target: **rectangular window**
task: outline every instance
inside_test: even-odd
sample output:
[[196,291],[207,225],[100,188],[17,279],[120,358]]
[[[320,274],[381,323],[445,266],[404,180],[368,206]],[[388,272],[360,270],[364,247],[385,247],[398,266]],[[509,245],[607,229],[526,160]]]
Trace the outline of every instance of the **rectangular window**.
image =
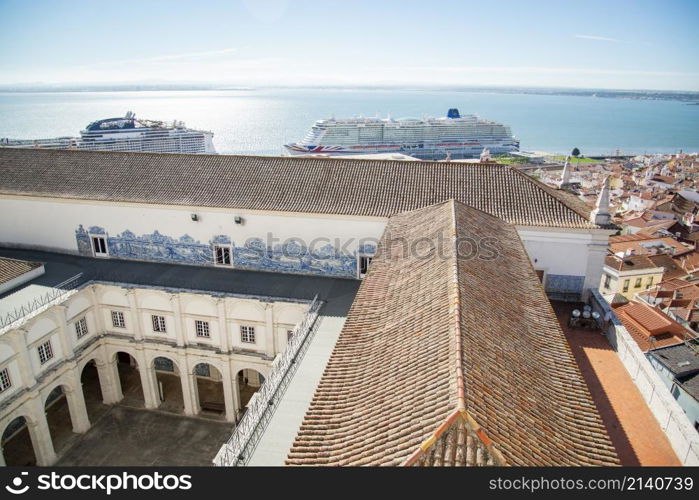
[[119,311],[111,311],[111,315],[112,321],[113,326],[117,328],[125,328],[125,321],[123,312]]
[[637,278],[635,282],[635,288],[640,288],[642,285],[642,278]]
[[228,246],[214,245],[214,251],[215,261],[216,265],[231,265],[231,248]]
[[606,274],[605,273],[604,283],[604,287],[605,289],[609,289],[610,288],[611,280],[611,276]]
[[294,331],[292,330],[287,330],[287,340],[289,341],[293,337]]
[[255,343],[255,328],[252,326],[240,326],[241,337],[241,341],[245,343]]
[[38,352],[41,365],[45,363],[49,360],[53,358],[53,352],[50,340],[38,346]]
[[93,236],[92,241],[94,254],[97,256],[107,256],[106,238],[99,236]]
[[358,266],[359,278],[364,278],[368,272],[368,268],[372,260],[371,256],[360,255],[358,258]]
[[88,334],[88,330],[85,316],[74,323],[76,334],[78,339]]
[[195,323],[196,334],[198,338],[199,337],[210,338],[209,322],[205,321],[196,320]]
[[11,382],[8,369],[4,367],[4,369],[0,371],[0,393],[11,387]]
[[646,289],[649,289],[653,284],[653,276],[652,276],[648,278],[647,282]]
[[623,282],[623,292],[628,292],[630,283],[630,279],[629,281],[628,279]]
[[153,331],[156,332],[160,333],[164,333],[166,332],[166,328],[165,317],[157,315],[152,315],[152,321]]

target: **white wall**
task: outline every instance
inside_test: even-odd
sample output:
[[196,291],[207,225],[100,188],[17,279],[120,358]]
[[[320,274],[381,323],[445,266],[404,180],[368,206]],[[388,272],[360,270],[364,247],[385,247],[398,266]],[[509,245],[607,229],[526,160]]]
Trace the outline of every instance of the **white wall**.
[[[63,252],[77,252],[75,231],[81,223],[86,230],[91,226],[103,226],[112,236],[129,229],[137,235],[150,234],[156,231],[176,239],[185,234],[205,244],[215,235],[228,235],[237,246],[242,246],[249,238],[260,238],[266,242],[268,232],[281,243],[290,238],[299,238],[308,244],[318,237],[328,238],[333,246],[337,238],[342,244],[351,239],[352,243],[346,248],[350,252],[355,251],[361,238],[373,238],[378,241],[386,225],[386,219],[285,214],[269,214],[239,210],[220,210],[191,207],[163,207],[144,205],[70,201],[53,201],[0,197],[0,213],[13,215],[0,220],[0,244],[19,244],[25,246],[56,250]],[[240,225],[234,223],[234,216],[242,216],[245,222]],[[191,221],[190,213],[197,213],[199,221]],[[327,242],[319,242],[319,247]]]
[[[299,238],[309,245],[320,238],[327,238],[335,248],[350,243],[343,249],[353,254],[361,243],[379,240],[387,223],[386,218],[266,213],[238,210],[225,210],[108,203],[9,197],[0,197],[0,212],[14,215],[0,219],[0,245],[35,247],[63,252],[77,253],[75,231],[81,223],[86,230],[91,226],[101,226],[113,237],[127,229],[139,236],[157,231],[164,235],[176,238],[186,234],[203,243],[207,243],[214,235],[228,235],[236,246],[242,246],[249,238],[260,238],[267,243],[269,233],[280,243],[290,238]],[[518,226],[519,233],[536,269],[544,270],[548,274],[572,276],[585,276],[585,288],[595,287],[599,284],[610,231]],[[238,225],[233,221],[236,214],[244,218],[244,224]],[[197,213],[199,219],[196,223],[190,219],[190,213]],[[327,241],[322,241],[315,248],[322,246]]]

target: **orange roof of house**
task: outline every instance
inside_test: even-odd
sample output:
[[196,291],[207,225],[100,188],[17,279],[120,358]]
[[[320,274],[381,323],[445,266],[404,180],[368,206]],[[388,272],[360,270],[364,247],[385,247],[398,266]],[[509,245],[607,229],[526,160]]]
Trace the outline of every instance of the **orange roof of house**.
[[639,346],[644,352],[650,349],[672,345],[683,342],[685,337],[689,332],[681,325],[659,310],[647,304],[638,302],[631,303],[617,307],[615,313]]

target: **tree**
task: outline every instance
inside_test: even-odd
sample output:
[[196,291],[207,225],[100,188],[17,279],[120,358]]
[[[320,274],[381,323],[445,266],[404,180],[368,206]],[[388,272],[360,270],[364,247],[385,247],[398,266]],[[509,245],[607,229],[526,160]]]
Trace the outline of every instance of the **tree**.
[[572,151],[571,155],[577,158],[580,154],[581,154],[579,149],[576,146]]

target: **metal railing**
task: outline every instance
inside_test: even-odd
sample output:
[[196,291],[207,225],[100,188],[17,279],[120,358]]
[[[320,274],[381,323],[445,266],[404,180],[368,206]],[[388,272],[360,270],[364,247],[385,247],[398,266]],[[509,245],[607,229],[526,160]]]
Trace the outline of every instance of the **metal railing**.
[[44,307],[57,302],[66,294],[77,287],[82,277],[82,272],[56,285],[53,285],[49,291],[36,297],[27,303],[0,317],[0,328],[3,328]]
[[310,338],[317,324],[318,312],[323,303],[316,295],[302,321],[296,326],[284,352],[275,362],[265,381],[255,394],[253,399],[228,441],[223,444],[213,461],[215,466],[241,466],[246,464],[249,460],[288,384],[297,365],[297,361],[303,354],[310,343]]

